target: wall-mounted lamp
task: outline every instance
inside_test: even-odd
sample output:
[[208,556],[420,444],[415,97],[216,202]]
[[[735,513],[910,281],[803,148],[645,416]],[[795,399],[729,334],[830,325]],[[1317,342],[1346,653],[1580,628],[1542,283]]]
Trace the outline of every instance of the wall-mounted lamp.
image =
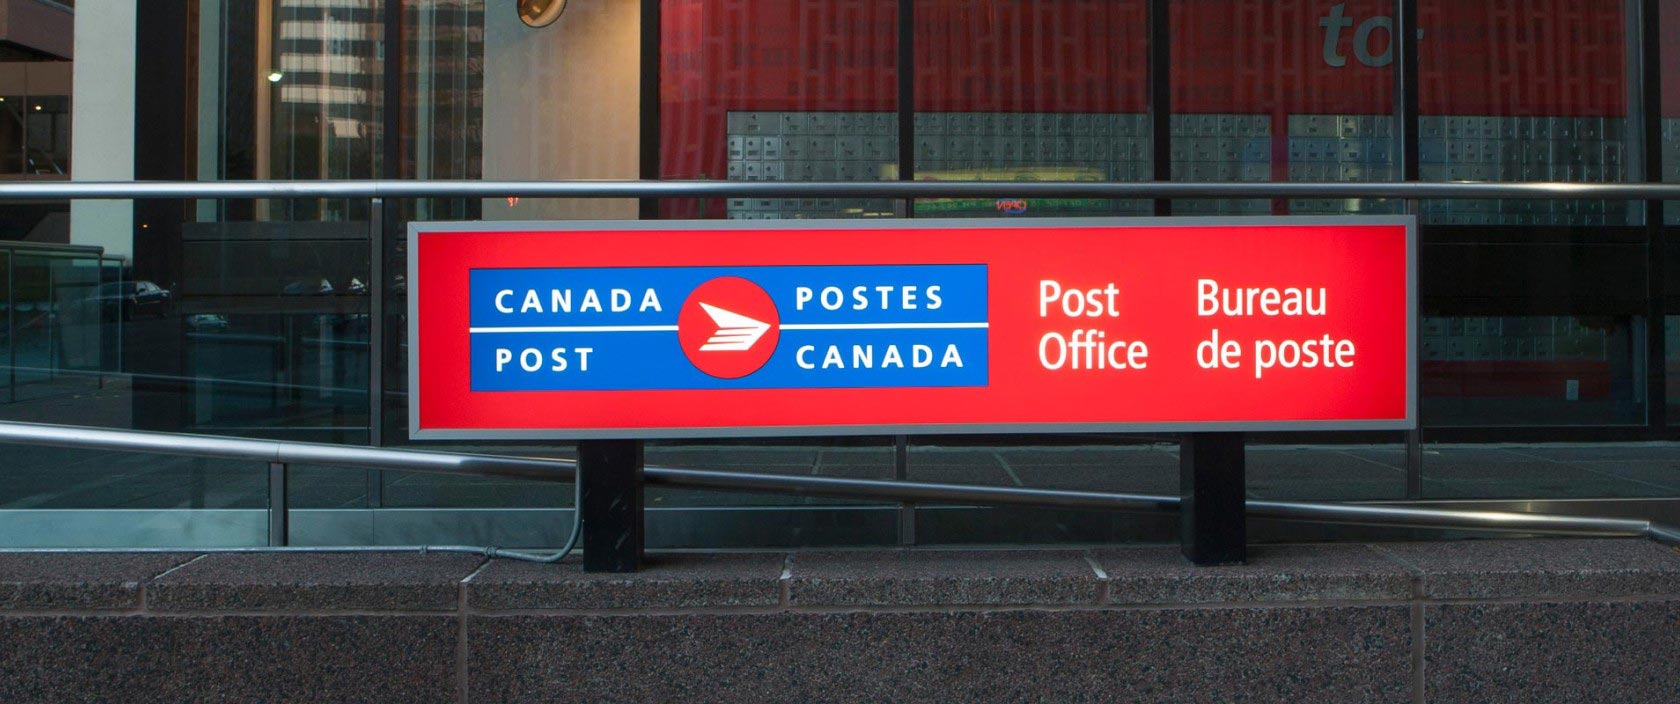
[[278,83],[283,80],[284,74],[279,71],[272,71],[267,76],[267,80],[272,83]]
[[545,27],[555,22],[564,10],[567,4],[567,0],[517,0],[517,9],[520,20],[525,24],[531,27]]

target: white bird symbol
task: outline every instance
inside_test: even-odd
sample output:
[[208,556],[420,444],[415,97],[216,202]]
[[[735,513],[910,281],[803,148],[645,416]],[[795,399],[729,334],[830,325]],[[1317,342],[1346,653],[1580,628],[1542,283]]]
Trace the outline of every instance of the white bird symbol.
[[701,302],[700,305],[718,326],[717,330],[699,350],[703,351],[747,351],[772,327],[767,323],[736,313]]

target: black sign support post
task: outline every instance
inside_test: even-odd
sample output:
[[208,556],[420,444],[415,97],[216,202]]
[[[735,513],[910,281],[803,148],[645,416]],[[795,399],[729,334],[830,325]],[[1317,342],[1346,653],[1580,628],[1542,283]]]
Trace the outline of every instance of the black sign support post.
[[1181,546],[1184,556],[1194,564],[1205,566],[1239,564],[1246,562],[1246,519],[1245,454],[1243,434],[1238,432],[1188,433],[1182,441],[1180,455],[1181,485]]
[[590,440],[578,442],[578,472],[576,481],[583,482],[580,502],[584,572],[637,572],[641,567],[645,541],[644,502],[644,458],[642,442],[629,440]]

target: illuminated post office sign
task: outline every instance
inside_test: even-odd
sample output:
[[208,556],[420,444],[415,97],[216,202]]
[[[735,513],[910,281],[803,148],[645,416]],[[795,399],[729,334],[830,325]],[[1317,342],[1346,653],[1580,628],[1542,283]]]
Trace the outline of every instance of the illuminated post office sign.
[[415,223],[409,231],[410,423],[416,438],[553,439],[888,433],[1406,429],[1415,427],[1415,238],[1411,218],[1264,218],[1242,219],[825,222]]

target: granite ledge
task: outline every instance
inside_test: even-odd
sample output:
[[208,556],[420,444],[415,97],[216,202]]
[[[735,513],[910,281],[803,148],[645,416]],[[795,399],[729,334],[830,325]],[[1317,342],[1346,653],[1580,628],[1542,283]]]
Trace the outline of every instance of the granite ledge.
[[135,611],[189,614],[287,612],[454,612],[465,606],[486,611],[560,611],[619,612],[726,609],[851,609],[860,608],[1186,606],[1336,602],[1628,599],[1680,600],[1680,552],[1638,539],[1516,539],[1451,542],[1253,546],[1250,565],[1198,569],[1185,562],[1175,547],[1134,546],[1091,549],[881,549],[844,551],[706,553],[650,553],[648,569],[638,574],[585,574],[575,558],[559,565],[523,563],[449,553],[0,553],[0,613]]
[[642,573],[583,573],[579,557],[554,565],[496,559],[467,581],[467,602],[474,608],[489,610],[586,610],[756,607],[775,606],[781,604],[781,577],[787,557],[786,553],[649,553]]
[[1185,561],[1178,547],[1132,547],[1093,551],[1092,557],[1106,572],[1109,579],[1108,604],[1118,605],[1325,601],[1403,601],[1412,597],[1414,578],[1406,569],[1364,544],[1328,544],[1320,545],[1251,545],[1248,565],[1197,567]]
[[481,566],[485,557],[458,553],[214,553],[159,578],[148,585],[148,609],[156,611],[453,611],[459,608],[460,583]]
[[1572,597],[1680,597],[1680,552],[1645,539],[1582,538],[1578,539],[1516,539],[1380,544],[1373,547],[1414,572],[1421,580],[1421,596],[1430,599],[1478,599]]
[[140,608],[143,584],[198,557],[196,553],[0,553],[0,611],[59,610],[118,610]]
[[904,550],[794,553],[788,586],[790,606],[1033,605],[1096,605],[1100,583],[1095,570],[1082,552],[1062,550],[966,550],[912,549]]

